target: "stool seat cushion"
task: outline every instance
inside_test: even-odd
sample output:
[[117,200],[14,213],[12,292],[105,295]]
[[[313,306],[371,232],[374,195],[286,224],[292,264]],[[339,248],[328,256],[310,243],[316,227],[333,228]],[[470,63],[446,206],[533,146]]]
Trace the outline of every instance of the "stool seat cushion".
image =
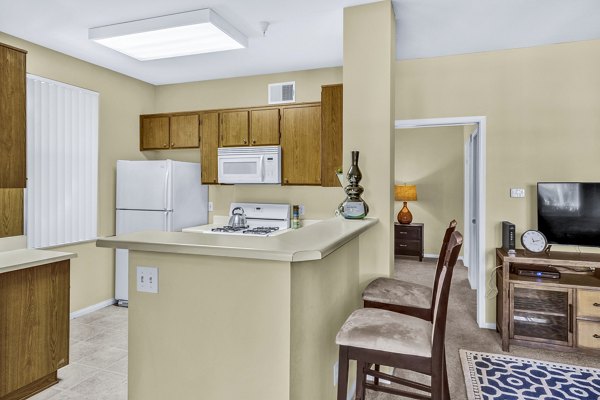
[[377,278],[367,286],[362,295],[363,301],[368,301],[428,309],[431,307],[432,295],[432,288],[422,285],[390,278]]
[[431,357],[432,347],[432,323],[422,319],[382,309],[364,308],[355,311],[350,315],[336,336],[336,344],[341,345],[401,354],[425,357]]

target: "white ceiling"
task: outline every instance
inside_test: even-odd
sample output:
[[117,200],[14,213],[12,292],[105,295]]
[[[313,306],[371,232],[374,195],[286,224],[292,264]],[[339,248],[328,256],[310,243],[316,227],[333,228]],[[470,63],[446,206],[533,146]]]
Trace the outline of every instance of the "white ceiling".
[[[160,1],[134,0],[20,0],[0,0],[0,31],[153,84],[166,84],[338,66],[342,65],[343,45],[343,8],[373,1],[357,0],[180,0]],[[600,39],[600,0],[393,0],[397,23],[397,59],[409,59],[525,47],[581,40]],[[88,28],[193,10],[211,8],[249,37],[249,45],[246,49],[142,62],[121,54],[88,40]],[[261,30],[261,21],[268,21],[270,25],[264,37]]]

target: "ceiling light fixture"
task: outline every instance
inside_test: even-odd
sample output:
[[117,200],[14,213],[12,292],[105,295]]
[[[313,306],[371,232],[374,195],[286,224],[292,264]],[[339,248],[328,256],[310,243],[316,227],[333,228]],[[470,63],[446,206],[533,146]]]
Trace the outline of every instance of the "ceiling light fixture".
[[89,39],[115,50],[142,61],[237,49],[247,47],[247,37],[209,8],[199,10],[122,23],[93,28],[89,28]]

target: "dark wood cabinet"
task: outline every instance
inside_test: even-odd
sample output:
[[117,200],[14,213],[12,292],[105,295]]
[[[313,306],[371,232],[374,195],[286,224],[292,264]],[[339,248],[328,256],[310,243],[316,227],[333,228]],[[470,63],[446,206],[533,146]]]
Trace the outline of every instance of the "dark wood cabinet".
[[0,399],[24,399],[58,382],[56,370],[69,364],[69,260],[7,272],[0,274]]
[[[496,249],[497,265],[503,266],[495,272],[498,291],[496,302],[497,328],[501,335],[503,351],[509,351],[510,344],[561,350],[600,350],[600,255],[596,254],[555,252],[536,254],[526,253],[520,248],[515,256],[509,256],[504,249]],[[518,275],[517,271],[520,266],[531,268],[537,265],[543,267],[552,266],[561,273],[559,280]],[[596,268],[596,274],[591,272],[591,268]]]
[[0,43],[0,168],[0,188],[25,188],[26,184],[26,58],[26,52]]
[[394,242],[395,256],[401,255],[406,256],[414,256],[419,257],[419,261],[422,261],[424,254],[424,246],[423,242],[424,228],[424,224],[420,223],[403,224],[395,223],[394,228]]

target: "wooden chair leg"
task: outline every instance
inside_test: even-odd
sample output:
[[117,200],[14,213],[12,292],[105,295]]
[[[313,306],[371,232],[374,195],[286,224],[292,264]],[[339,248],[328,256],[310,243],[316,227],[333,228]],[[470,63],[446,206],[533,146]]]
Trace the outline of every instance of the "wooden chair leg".
[[440,368],[435,368],[432,370],[431,381],[431,400],[444,400],[443,391],[444,393],[443,384],[443,369],[440,365]]
[[366,369],[368,365],[367,363],[361,360],[357,360],[356,377],[356,391],[355,400],[364,400],[365,396],[365,392],[366,388],[365,389],[366,377]]
[[338,389],[337,400],[347,400],[348,373],[349,368],[348,349],[346,346],[340,346],[339,350],[338,377]]
[[445,400],[450,400],[450,394],[448,380],[447,372],[446,359],[445,353],[444,351],[443,360],[443,370],[442,374],[443,384],[443,397],[441,397]]

